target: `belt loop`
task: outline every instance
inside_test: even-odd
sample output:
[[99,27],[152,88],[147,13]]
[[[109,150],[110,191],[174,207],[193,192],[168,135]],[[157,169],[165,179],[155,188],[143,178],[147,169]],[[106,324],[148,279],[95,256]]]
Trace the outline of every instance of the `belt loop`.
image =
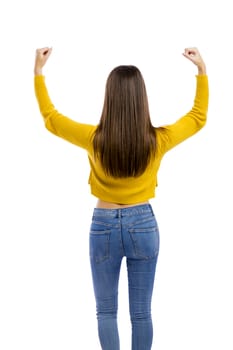
[[121,218],[121,209],[118,209],[118,218]]

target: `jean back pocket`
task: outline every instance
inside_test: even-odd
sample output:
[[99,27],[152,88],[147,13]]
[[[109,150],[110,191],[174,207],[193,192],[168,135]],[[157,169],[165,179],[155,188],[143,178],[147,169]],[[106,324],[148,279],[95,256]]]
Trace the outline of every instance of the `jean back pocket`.
[[132,241],[134,253],[136,257],[144,259],[148,259],[156,257],[157,254],[158,256],[159,248],[159,231],[158,229],[155,225],[154,227],[140,228],[129,228],[129,233]]
[[91,230],[90,233],[90,258],[95,260],[95,262],[99,263],[109,258],[109,254],[110,236],[111,230]]

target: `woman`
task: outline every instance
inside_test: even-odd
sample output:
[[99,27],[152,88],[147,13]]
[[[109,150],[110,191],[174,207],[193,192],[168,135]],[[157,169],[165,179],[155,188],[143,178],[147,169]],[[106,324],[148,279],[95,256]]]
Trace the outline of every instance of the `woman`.
[[185,49],[183,55],[197,66],[198,72],[196,79],[196,94],[193,107],[187,114],[171,125],[156,128],[151,125],[146,89],[143,78],[139,70],[133,66],[120,66],[113,69],[107,80],[103,109],[99,124],[96,126],[78,123],[60,114],[54,107],[48,95],[42,70],[51,53],[51,48],[44,48],[36,50],[35,68],[35,91],[41,113],[44,119],[46,128],[56,135],[86,150],[88,154],[91,169],[90,173],[89,182],[92,194],[98,198],[97,204],[94,210],[90,231],[90,257],[97,311],[99,339],[103,350],[116,350],[120,349],[117,320],[118,283],[122,258],[126,256],[128,275],[130,315],[132,326],[132,350],[151,350],[153,333],[151,314],[151,302],[155,272],[159,249],[159,229],[149,199],[155,196],[156,179],[161,160],[166,152],[198,131],[205,125],[208,106],[208,80],[206,74],[205,64],[199,52],[196,48]]

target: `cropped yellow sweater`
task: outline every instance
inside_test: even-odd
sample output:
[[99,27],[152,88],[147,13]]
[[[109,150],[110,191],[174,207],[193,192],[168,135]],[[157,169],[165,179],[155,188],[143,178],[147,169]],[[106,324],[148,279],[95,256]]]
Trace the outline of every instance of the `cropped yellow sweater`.
[[35,76],[35,92],[41,113],[44,119],[46,128],[54,134],[86,150],[87,152],[90,164],[90,171],[89,182],[92,194],[97,197],[105,201],[123,204],[134,204],[146,201],[151,198],[155,197],[155,189],[157,185],[157,175],[161,161],[165,153],[169,150],[197,132],[205,125],[206,121],[208,105],[208,79],[206,75],[196,75],[196,94],[193,107],[189,112],[173,124],[161,127],[155,127],[157,151],[155,156],[149,164],[145,172],[140,177],[118,178],[114,178],[105,174],[99,161],[94,158],[92,141],[97,125],[91,125],[76,122],[58,112],[54,107],[50,99],[46,86],[44,76]]

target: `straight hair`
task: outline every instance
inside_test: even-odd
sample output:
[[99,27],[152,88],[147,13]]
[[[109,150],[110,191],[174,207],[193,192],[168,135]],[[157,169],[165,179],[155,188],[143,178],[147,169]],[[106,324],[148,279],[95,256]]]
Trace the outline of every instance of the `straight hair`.
[[150,161],[151,157],[155,154],[156,144],[155,129],[151,122],[149,110],[148,99],[144,80],[141,73],[137,67],[129,65],[122,65],[113,69],[109,75],[106,84],[104,102],[101,117],[95,133],[93,141],[94,153],[97,158],[99,158],[105,173],[116,178],[135,177],[140,175],[144,172]]

